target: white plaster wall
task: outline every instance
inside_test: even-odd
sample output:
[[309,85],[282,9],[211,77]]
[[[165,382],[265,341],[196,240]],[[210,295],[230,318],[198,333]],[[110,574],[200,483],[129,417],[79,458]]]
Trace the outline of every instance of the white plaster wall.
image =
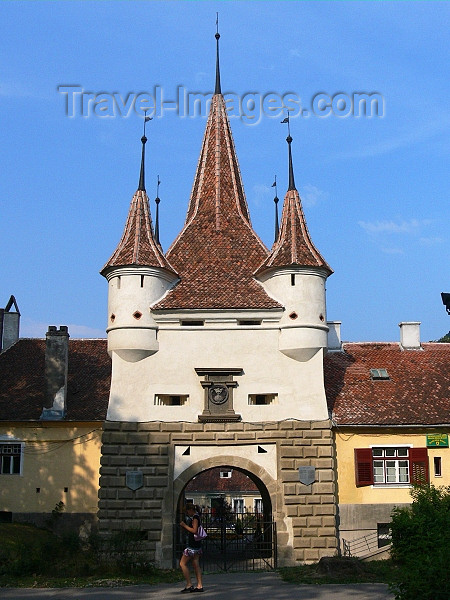
[[[107,420],[140,422],[155,421],[181,421],[196,422],[204,407],[204,390],[200,383],[205,377],[197,375],[195,368],[243,368],[243,374],[234,377],[238,385],[233,391],[235,412],[242,416],[242,420],[247,422],[278,421],[286,419],[313,420],[323,420],[328,418],[323,379],[323,350],[318,350],[311,359],[301,362],[287,356],[278,350],[280,329],[275,323],[259,327],[241,328],[237,326],[207,324],[203,327],[188,327],[161,325],[158,333],[159,351],[152,355],[137,362],[129,362],[120,357],[116,352],[112,352],[112,381]],[[154,399],[158,394],[177,395],[189,395],[189,401],[184,406],[155,406]],[[277,403],[264,406],[252,406],[248,404],[248,394],[278,394]]]
[[[139,360],[158,350],[157,333],[157,327],[150,309],[150,305],[161,299],[174,283],[175,276],[162,270],[148,267],[121,267],[110,271],[107,275],[109,285],[108,292],[108,352],[118,351],[129,360]],[[133,316],[137,311],[141,313],[141,317],[137,319]],[[113,314],[115,319],[110,319]]]
[[[274,298],[281,302],[285,308],[284,314],[279,325],[290,324],[300,324],[304,323],[320,325],[326,325],[326,295],[325,286],[327,273],[323,270],[304,267],[293,267],[265,273],[260,278],[266,291]],[[293,321],[289,316],[294,310],[299,317]],[[295,285],[291,285],[291,275],[295,276]]]

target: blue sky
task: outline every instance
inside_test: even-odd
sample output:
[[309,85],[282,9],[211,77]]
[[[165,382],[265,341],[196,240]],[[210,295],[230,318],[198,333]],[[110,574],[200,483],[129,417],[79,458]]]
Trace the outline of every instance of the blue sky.
[[[354,341],[399,340],[398,322],[420,320],[422,340],[438,339],[449,330],[450,322],[440,298],[440,291],[450,292],[449,261],[449,41],[450,3],[432,2],[201,2],[173,1],[105,2],[2,2],[0,6],[0,113],[2,174],[0,179],[1,307],[14,293],[22,314],[21,336],[43,338],[48,325],[68,325],[72,337],[104,337],[107,311],[107,283],[98,273],[119,242],[132,196],[138,184],[142,117],[132,106],[127,117],[112,104],[112,95],[129,103],[140,93],[154,94],[156,88],[166,101],[175,99],[180,88],[188,94],[213,92],[215,63],[215,18],[219,10],[222,90],[233,98],[259,99],[272,95],[294,94],[308,114],[290,119],[295,176],[313,241],[334,271],[327,284],[327,318],[342,321],[342,339]],[[161,180],[160,226],[162,246],[166,251],[183,225],[206,122],[204,116],[182,116],[182,109],[164,107],[148,125],[146,178],[153,216],[157,174]],[[280,198],[288,187],[286,127],[275,113],[252,120],[234,113],[231,123],[253,225],[268,248],[273,242],[273,180],[276,173]],[[384,100],[383,116],[352,116],[343,116],[347,105],[336,101],[362,92],[380,94]],[[75,86],[94,97],[82,115],[78,103],[72,117],[67,116],[65,95],[58,86]],[[312,102],[320,92],[335,102],[336,114],[312,114]]]

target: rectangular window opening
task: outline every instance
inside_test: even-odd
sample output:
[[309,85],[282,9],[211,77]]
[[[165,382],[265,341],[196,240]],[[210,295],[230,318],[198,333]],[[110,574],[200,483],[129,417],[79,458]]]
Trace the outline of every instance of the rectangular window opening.
[[144,286],[144,280],[145,276],[143,275],[141,275],[140,278],[140,287],[143,288]]
[[295,286],[296,285],[295,282],[295,274],[291,274],[291,286]]
[[434,457],[434,473],[435,477],[442,477],[442,464],[441,457]]
[[391,543],[391,539],[390,524],[388,523],[377,523],[377,534],[378,548],[385,547]]
[[248,397],[248,404],[251,405],[258,405],[258,406],[274,404],[277,399],[277,394],[250,394]]
[[261,325],[262,321],[260,320],[242,319],[244,320],[238,320],[238,325],[243,326],[257,326]]
[[172,395],[158,394],[155,395],[154,404],[160,406],[181,406],[185,405],[188,401],[189,395]]
[[227,478],[231,478],[232,474],[232,470],[222,470],[224,471],[220,471],[220,478],[224,478],[223,479]]
[[22,443],[0,443],[0,474],[5,475],[20,475],[22,467]]
[[182,320],[180,324],[184,327],[199,327],[204,326],[204,321],[202,320]]

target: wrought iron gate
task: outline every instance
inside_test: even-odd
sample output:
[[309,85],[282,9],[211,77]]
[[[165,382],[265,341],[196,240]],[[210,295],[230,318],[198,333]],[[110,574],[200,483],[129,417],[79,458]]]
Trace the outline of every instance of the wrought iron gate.
[[[272,570],[277,568],[277,552],[276,525],[272,518],[267,518],[261,513],[232,513],[224,517],[217,517],[211,514],[205,514],[201,516],[202,524],[206,530],[208,535],[202,543],[203,553],[201,559],[202,570],[209,572],[252,571]],[[177,564],[184,548],[187,544],[187,539],[178,521],[174,528],[174,564]]]

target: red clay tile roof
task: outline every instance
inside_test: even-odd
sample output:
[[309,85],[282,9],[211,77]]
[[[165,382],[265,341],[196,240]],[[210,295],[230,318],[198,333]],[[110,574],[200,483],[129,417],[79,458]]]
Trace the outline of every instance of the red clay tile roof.
[[[328,399],[329,409],[333,411],[334,419],[338,425],[391,425],[450,424],[450,344],[438,343],[422,343],[423,351],[402,351],[399,344],[391,343],[345,343],[344,352],[328,353],[324,360],[326,394]],[[370,369],[387,369],[390,380],[371,380]]]
[[221,94],[216,93],[213,97],[184,227],[167,253],[167,258],[180,277],[180,282],[152,309],[262,309],[281,308],[280,304],[267,294],[260,283],[252,275],[269,253],[252,228],[224,100]]
[[[422,351],[402,351],[398,343],[345,343],[343,352],[328,353],[324,359],[325,385],[329,408],[333,413],[336,425],[423,425],[450,424],[450,344],[436,343],[424,343]],[[22,339],[0,355],[0,421],[18,421],[39,420],[45,396],[44,376],[45,372],[45,339]],[[69,378],[66,421],[100,421],[105,420],[109,395],[111,364],[104,339],[88,340],[75,340],[69,340]],[[369,371],[374,368],[387,370],[391,380],[372,381]]]
[[[259,495],[259,491],[255,483],[241,471],[234,469],[229,469],[225,467],[217,467],[202,472],[189,482],[185,490],[186,493],[193,492],[205,492],[213,490],[219,492],[233,492],[231,491],[254,492]],[[231,478],[220,478],[220,471],[232,470],[232,474]]]
[[297,189],[289,190],[285,196],[281,220],[279,235],[273,246],[269,255],[258,269],[259,273],[266,269],[276,267],[285,267],[293,265],[304,266],[321,267],[328,271],[329,275],[333,272],[314,245],[311,239],[306,223],[299,194]]
[[173,269],[165,257],[160,246],[154,240],[148,197],[145,190],[137,190],[132,199],[124,231],[121,239],[114,253],[100,272],[104,275],[111,268],[119,266],[134,265],[165,268],[173,273]]
[[[39,420],[45,400],[45,339],[21,339],[0,355],[0,421],[20,421]],[[75,339],[69,341],[69,356],[67,413],[65,421],[101,421],[105,420],[109,396],[111,363],[107,351],[107,339],[93,339],[89,340]]]

